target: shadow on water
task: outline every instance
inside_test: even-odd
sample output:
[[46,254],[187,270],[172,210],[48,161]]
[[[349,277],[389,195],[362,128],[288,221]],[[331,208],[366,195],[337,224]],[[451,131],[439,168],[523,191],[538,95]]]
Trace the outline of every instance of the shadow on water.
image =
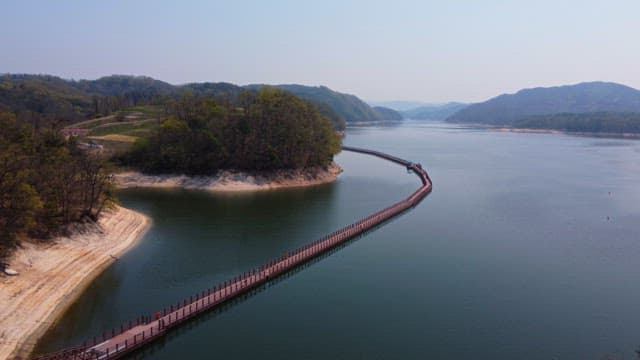
[[[327,216],[318,216],[334,208],[330,200],[338,196],[334,184],[323,184],[314,187],[276,190],[266,192],[212,193],[204,191],[173,189],[132,189],[119,192],[124,205],[146,214],[154,219],[154,225],[144,240],[97,277],[83,293],[35,345],[35,354],[49,353],[60,348],[81,344],[89,334],[101,334],[114,328],[147,310],[165,304],[167,296],[156,298],[156,288],[146,279],[150,272],[158,283],[175,290],[181,296],[192,286],[199,290],[203,283],[216,283],[243,268],[252,268],[262,263],[265,258],[270,258],[288,248],[298,248],[296,240],[309,237],[292,224],[313,222],[308,231],[314,237],[319,236],[322,228],[332,228]],[[179,237],[172,233],[161,236],[157,233],[177,227],[188,234],[189,241],[176,241]],[[139,283],[145,281],[146,285],[136,287],[145,290],[129,296],[121,293],[114,294],[128,289],[127,282]],[[182,271],[160,272],[156,268],[175,266],[176,262],[183,266]],[[245,225],[248,220],[254,228],[259,228],[260,237],[251,236]],[[206,229],[191,227],[193,221],[205,225]],[[238,264],[236,254],[242,252],[244,264]],[[164,256],[158,249],[169,249],[171,257]],[[212,263],[209,255],[215,252],[219,255]],[[123,303],[129,303],[124,311],[117,308]],[[103,319],[98,323],[85,320],[89,318]],[[296,236],[282,237],[284,231]],[[198,279],[189,283],[189,277]]]
[[354,243],[364,237],[382,227],[397,220],[407,214],[415,208],[414,206],[394,217],[362,233],[302,264],[241,295],[230,300],[218,307],[203,313],[174,328],[170,329],[166,335],[159,339],[149,346],[143,347],[124,357],[127,359],[137,360],[153,358],[156,353],[162,351],[167,344],[198,329],[205,323],[215,318],[221,314],[225,313],[242,304],[255,296],[284,281],[296,275],[307,268],[329,257]]

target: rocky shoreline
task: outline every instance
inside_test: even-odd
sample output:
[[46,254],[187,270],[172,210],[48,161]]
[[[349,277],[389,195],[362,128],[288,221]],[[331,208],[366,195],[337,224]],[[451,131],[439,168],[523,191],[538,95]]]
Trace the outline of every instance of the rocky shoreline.
[[280,170],[255,174],[237,171],[223,170],[212,176],[163,175],[149,175],[132,171],[115,174],[115,184],[120,188],[148,187],[153,188],[182,188],[224,192],[269,190],[281,188],[302,187],[333,182],[343,170],[335,162],[325,167],[319,167],[289,170]]
[[66,311],[84,291],[98,275],[128,250],[140,241],[151,225],[151,218],[121,206],[112,211],[105,212],[98,223],[80,224],[70,237],[61,237],[45,244],[26,242],[9,258],[9,265],[20,274],[16,276],[0,275],[0,359],[27,359],[39,339]]
[[[0,303],[5,304],[0,310],[0,359],[27,359],[40,337],[57,321],[98,275],[142,238],[151,225],[149,217],[125,208],[119,207],[112,211],[105,213],[97,224],[85,224],[75,229],[70,237],[62,237],[46,244],[26,243],[10,257],[9,265],[18,272],[17,276],[0,275]],[[234,171],[221,171],[214,176],[148,175],[137,172],[122,172],[114,175],[116,185],[120,188],[131,188],[138,187],[198,189],[212,191],[254,191],[309,186],[333,182],[343,170],[335,162],[327,166],[292,170],[281,170],[256,174]]]

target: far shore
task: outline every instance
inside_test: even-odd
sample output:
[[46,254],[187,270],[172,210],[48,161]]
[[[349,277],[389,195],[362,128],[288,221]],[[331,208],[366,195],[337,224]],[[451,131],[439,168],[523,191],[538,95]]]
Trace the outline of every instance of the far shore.
[[151,225],[151,219],[144,215],[122,207],[105,212],[97,224],[78,225],[70,237],[60,237],[47,244],[27,242],[9,258],[9,266],[19,272],[17,276],[0,275],[0,352],[0,359],[27,359],[41,336],[63,316],[65,312],[77,299],[97,276],[122,255],[140,241]]
[[621,138],[636,139],[640,138],[640,133],[617,133],[595,132],[575,132],[563,130],[551,129],[533,129],[521,128],[499,127],[489,127],[489,129],[500,132],[526,133],[539,134],[561,134],[566,135],[585,136],[592,137],[615,138]]
[[204,190],[216,192],[231,192],[256,191],[309,186],[334,182],[343,170],[335,162],[327,166],[302,169],[272,171],[258,174],[251,174],[243,172],[223,170],[212,176],[162,175],[150,175],[135,171],[131,171],[115,174],[115,183],[120,188],[134,188],[138,187],[151,188],[179,188]]

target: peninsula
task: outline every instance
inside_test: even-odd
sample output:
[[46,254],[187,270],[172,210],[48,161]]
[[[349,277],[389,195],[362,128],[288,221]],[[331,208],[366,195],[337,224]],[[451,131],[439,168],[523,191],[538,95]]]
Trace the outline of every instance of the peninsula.
[[[315,104],[278,88],[262,87],[225,98],[202,95],[185,95],[174,100],[156,97],[133,109],[118,110],[118,105],[106,116],[68,124],[55,120],[65,116],[64,106],[47,114],[20,110],[0,112],[0,124],[4,132],[0,135],[0,175],[0,190],[7,195],[1,204],[0,223],[1,227],[0,256],[2,267],[0,299],[5,306],[0,311],[0,358],[25,358],[43,333],[56,322],[96,276],[140,240],[150,226],[150,219],[131,210],[116,206],[116,187],[177,187],[205,189],[215,191],[249,191],[314,185],[334,181],[342,170],[333,161],[333,156],[340,150],[341,140],[334,122]],[[4,86],[0,99],[23,98],[26,87]],[[96,98],[96,110],[103,101],[112,104],[110,98]],[[44,101],[42,94],[33,101]]]
[[555,87],[524,89],[514,94],[504,94],[481,103],[473,104],[459,110],[447,118],[448,122],[486,125],[497,128],[501,131],[528,132],[558,132],[590,135],[636,137],[640,135],[640,90],[616,83],[600,82],[587,82],[579,84]]
[[23,242],[21,248],[14,252],[10,259],[10,266],[18,272],[19,276],[0,276],[0,301],[3,305],[0,309],[0,359],[26,359],[40,337],[57,321],[98,275],[142,238],[151,225],[151,219],[139,213],[120,207],[104,213],[97,223],[77,224],[72,235],[57,237],[48,243]]

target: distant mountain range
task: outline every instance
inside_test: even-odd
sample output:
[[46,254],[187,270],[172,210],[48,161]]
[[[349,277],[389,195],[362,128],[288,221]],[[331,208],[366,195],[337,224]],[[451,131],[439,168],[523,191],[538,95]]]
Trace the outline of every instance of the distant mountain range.
[[[402,116],[395,110],[383,107],[372,107],[354,95],[340,93],[332,90],[324,86],[314,87],[292,84],[287,85],[275,85],[275,87],[288,91],[301,98],[317,103],[327,105],[348,123],[363,122],[376,122],[394,120],[401,120]],[[253,88],[267,86],[259,84],[257,85],[249,85],[248,88]]]
[[[174,85],[148,77],[116,75],[103,77],[96,80],[83,80],[75,81],[47,75],[7,74],[0,76],[0,111],[7,110],[22,114],[35,114],[68,122],[76,121],[103,114],[112,110],[118,106],[131,106],[154,102],[164,98],[178,97],[188,93],[196,95],[209,96],[234,102],[243,91],[256,89],[267,85],[251,85],[242,87],[227,83],[194,83],[182,85]],[[331,118],[337,128],[343,127],[345,122],[376,122],[402,119],[401,115],[394,110],[380,107],[373,108],[355,96],[336,92],[324,86],[316,87],[297,85],[277,85],[275,86],[316,104],[322,113]]]
[[[474,104],[464,108],[447,118],[448,122],[463,123],[474,123],[505,126],[513,126],[517,124],[520,128],[525,120],[540,126],[545,123],[550,127],[552,123],[550,115],[563,114],[563,122],[572,121],[582,121],[586,116],[577,116],[569,114],[592,114],[596,113],[607,114],[607,118],[632,119],[631,114],[640,112],[640,91],[620,84],[604,82],[588,82],[574,85],[544,88],[525,89],[513,94],[504,94],[481,103]],[[587,117],[592,121],[594,116]]]
[[395,100],[389,101],[367,101],[368,105],[374,106],[390,108],[396,111],[401,112],[413,109],[424,106],[438,105],[439,104],[430,103],[419,101]]
[[451,102],[444,104],[423,106],[401,112],[401,113],[405,119],[443,121],[460,110],[465,108],[470,105],[456,102]]
[[385,101],[367,102],[375,108],[384,107],[389,108],[400,114],[403,119],[442,121],[468,105],[463,103],[456,102],[442,103],[430,103],[414,101],[408,101],[397,100],[393,101]]
[[[640,91],[620,84],[604,82],[588,82],[574,85],[544,88],[525,89],[513,94],[504,94],[483,102],[469,105],[460,103],[433,104],[400,111],[381,106],[371,106],[355,96],[337,92],[323,86],[315,87],[292,84],[275,86],[313,103],[326,116],[330,118],[336,128],[344,128],[345,123],[396,121],[405,118],[427,120],[444,120],[456,123],[473,123],[524,128],[562,129],[568,131],[617,132],[636,131],[636,123],[640,117]],[[69,123],[111,113],[127,107],[148,104],[160,104],[169,99],[176,98],[189,94],[214,97],[220,101],[240,104],[240,94],[244,91],[251,91],[268,85],[255,84],[241,87],[230,83],[194,83],[182,85],[174,85],[148,77],[115,75],[93,80],[66,80],[58,77],[46,75],[0,74],[0,111],[9,111],[17,113],[19,117],[35,123],[42,120]],[[407,106],[416,102],[382,102],[394,106]]]
[[374,106],[373,109],[384,121],[400,121],[404,119],[403,115],[397,111],[393,109],[385,107],[379,106]]

